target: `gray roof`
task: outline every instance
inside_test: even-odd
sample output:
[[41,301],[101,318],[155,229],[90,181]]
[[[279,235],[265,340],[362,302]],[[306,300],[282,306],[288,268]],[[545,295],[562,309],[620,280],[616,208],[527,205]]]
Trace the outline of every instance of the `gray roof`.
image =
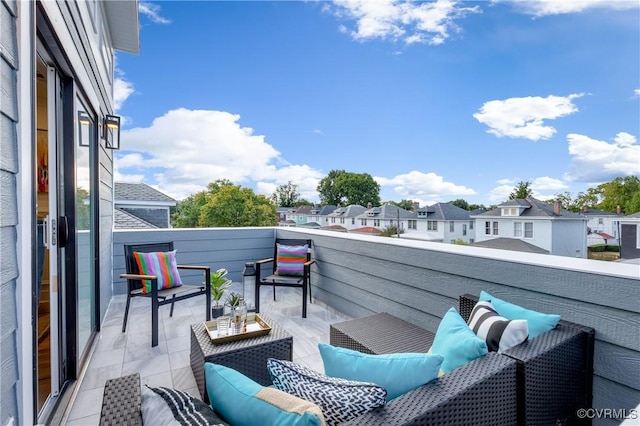
[[578,213],[584,216],[622,216],[616,213],[597,209],[588,209],[586,210],[587,211],[583,210]]
[[312,207],[313,206],[306,205],[305,206],[301,206],[296,209],[295,212],[297,214],[310,214]]
[[478,242],[471,243],[472,246],[507,250],[531,253],[549,254],[549,251],[548,251],[519,239],[513,238],[505,238],[502,237]]
[[350,206],[336,208],[333,213],[331,213],[327,216],[336,217],[356,217],[362,213],[367,209],[360,205],[348,205]]
[[143,220],[136,216],[118,208],[114,208],[114,229],[158,229],[158,227],[150,223]]
[[510,204],[505,203],[501,204],[496,208],[480,214],[476,217],[489,216],[501,216],[501,208],[505,206],[523,206],[522,201],[526,202],[529,207],[524,210],[520,216],[521,217],[560,217],[568,219],[579,219],[586,220],[580,214],[571,212],[562,208],[559,216],[554,215],[553,211],[554,205],[533,198],[529,198],[525,200],[509,200],[512,201],[518,201],[518,204],[508,203]]
[[379,207],[373,207],[370,209],[365,210],[365,211],[357,216],[359,218],[389,219],[395,219],[399,216],[401,219],[406,218],[416,218],[416,212],[408,211],[397,206],[390,204],[386,204]]
[[168,203],[176,204],[176,200],[144,183],[136,183],[114,182],[114,197],[116,204],[119,201],[136,201]]
[[529,203],[524,199],[510,199],[497,206],[500,207],[517,207],[517,206],[526,208],[530,207]]
[[449,203],[436,203],[436,204],[422,208],[418,209],[419,212],[423,211],[427,211],[427,219],[434,220],[470,220],[470,214],[468,211],[456,206]]

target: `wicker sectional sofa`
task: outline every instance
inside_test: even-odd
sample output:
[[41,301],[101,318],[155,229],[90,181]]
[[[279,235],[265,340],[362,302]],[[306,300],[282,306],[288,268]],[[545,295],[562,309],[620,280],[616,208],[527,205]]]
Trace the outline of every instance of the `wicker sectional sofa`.
[[[554,329],[508,350],[501,354],[491,353],[443,376],[439,379],[390,402],[380,409],[370,412],[348,424],[354,425],[379,424],[479,424],[560,425],[589,424],[590,420],[576,418],[577,409],[591,407],[592,395],[594,329],[561,320]],[[373,354],[400,352],[427,351],[433,341],[434,334],[388,314],[378,314],[373,316],[331,325],[330,344]],[[465,381],[470,373],[484,370],[487,363],[493,357],[501,359],[508,359],[516,363],[516,378],[503,376],[498,380],[490,374],[480,376],[474,384]],[[467,294],[459,298],[459,313],[467,321],[478,298]],[[428,401],[434,401],[443,383],[456,382],[448,399],[441,400],[437,403],[424,404]],[[505,408],[505,412],[494,412],[484,399],[482,392],[490,392],[492,401]],[[423,400],[407,413],[404,399]],[[378,332],[382,327],[401,331],[393,334]],[[511,379],[515,381],[516,391],[513,395]],[[466,387],[482,389],[479,394]],[[515,411],[507,412],[514,403]]]
[[[591,408],[593,367],[593,329],[562,320],[555,329],[500,354],[492,352],[461,367],[431,382],[390,401],[382,407],[367,413],[347,423],[351,425],[555,425],[588,424],[576,417],[577,408]],[[330,344],[375,354],[382,353],[428,351],[435,334],[388,314],[379,314],[374,316],[331,325]],[[140,416],[140,381],[134,375],[109,380],[106,385],[100,425],[136,424]],[[463,295],[460,299],[459,311],[466,320],[477,300],[475,296]],[[373,320],[393,327],[395,333],[379,333]],[[116,397],[112,394],[126,395]]]

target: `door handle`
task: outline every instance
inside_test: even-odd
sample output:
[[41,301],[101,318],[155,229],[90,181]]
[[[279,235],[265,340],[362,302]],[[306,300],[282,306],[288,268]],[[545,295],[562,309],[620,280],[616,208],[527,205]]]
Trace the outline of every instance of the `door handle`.
[[69,231],[68,220],[66,216],[60,216],[58,220],[58,246],[62,248],[67,246],[69,237]]

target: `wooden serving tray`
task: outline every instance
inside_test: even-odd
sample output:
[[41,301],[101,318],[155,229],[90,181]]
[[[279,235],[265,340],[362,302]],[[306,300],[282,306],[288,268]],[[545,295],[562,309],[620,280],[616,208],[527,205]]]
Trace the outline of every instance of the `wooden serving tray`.
[[259,314],[253,313],[248,313],[247,316],[246,327],[246,331],[242,333],[226,335],[227,336],[218,336],[217,329],[217,322],[214,320],[204,322],[205,329],[211,339],[213,344],[220,344],[255,337],[266,335],[271,332],[271,326],[262,319]]

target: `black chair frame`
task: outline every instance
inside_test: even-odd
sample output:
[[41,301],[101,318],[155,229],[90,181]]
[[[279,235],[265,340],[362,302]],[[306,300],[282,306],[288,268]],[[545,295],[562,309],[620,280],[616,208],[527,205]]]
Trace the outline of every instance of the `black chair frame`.
[[[127,299],[123,323],[122,332],[126,331],[127,322],[131,297],[147,297],[151,299],[152,307],[151,311],[152,321],[152,347],[158,346],[158,333],[159,323],[158,310],[161,305],[171,304],[170,316],[172,316],[175,302],[202,295],[206,296],[206,313],[205,317],[208,322],[211,318],[210,277],[210,266],[182,265],[177,265],[178,269],[191,270],[201,270],[204,275],[204,285],[184,285],[169,289],[157,290],[157,276],[140,274],[133,252],[165,252],[174,250],[174,242],[160,242],[158,243],[151,243],[124,245],[126,273],[119,275],[127,280]],[[142,279],[151,281],[151,293],[142,294]]]
[[[273,287],[273,295],[274,301],[276,300],[275,287],[297,287],[302,288],[302,318],[307,318],[307,292],[309,299],[309,303],[312,303],[311,290],[311,282],[310,278],[311,272],[311,265],[316,261],[311,258],[312,240],[308,239],[276,239],[274,245],[274,254],[272,258],[265,259],[256,261],[255,303],[256,312],[260,312],[260,287],[266,285]],[[281,276],[277,275],[277,245],[279,244],[294,246],[304,245],[308,245],[307,258],[304,267],[303,277]],[[272,264],[271,272],[266,276],[262,276],[262,265]]]

